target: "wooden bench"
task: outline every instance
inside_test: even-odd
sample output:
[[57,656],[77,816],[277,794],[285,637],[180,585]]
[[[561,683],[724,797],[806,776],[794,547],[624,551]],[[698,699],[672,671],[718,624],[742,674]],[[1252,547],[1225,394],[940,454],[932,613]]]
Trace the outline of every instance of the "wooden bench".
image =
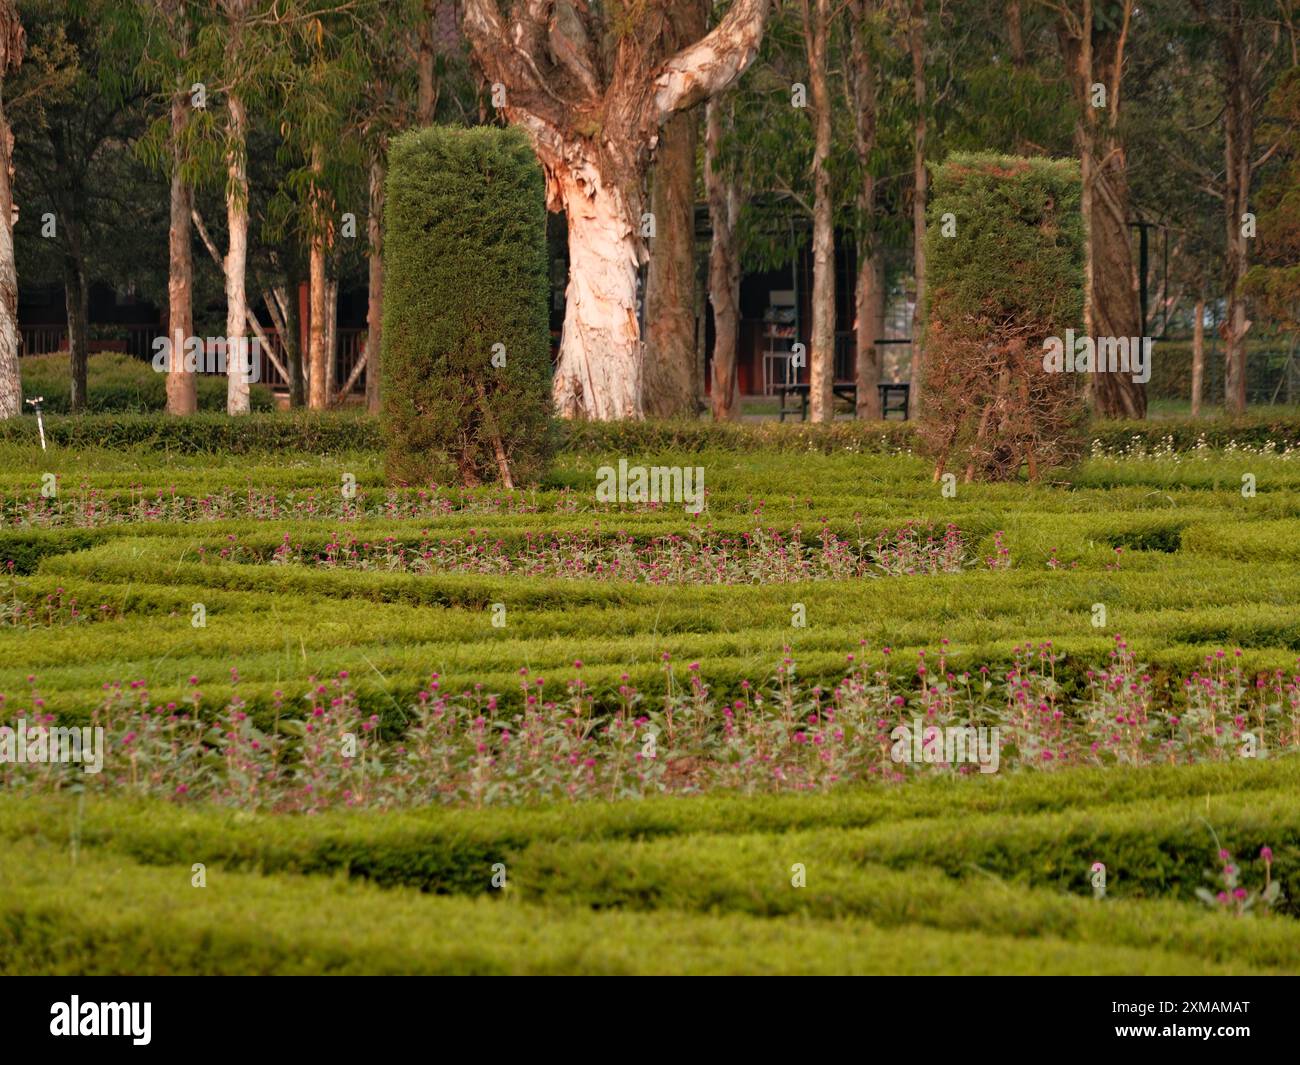
[[[810,385],[806,383],[777,384],[776,389],[779,405],[779,421],[784,422],[786,415],[799,414],[801,420],[807,420],[809,407]],[[900,413],[903,421],[909,418],[910,383],[881,383],[878,385],[882,418],[888,419],[891,413]],[[836,399],[844,400],[856,413],[857,385],[847,382],[832,384],[832,403]],[[793,401],[787,406],[787,400]]]

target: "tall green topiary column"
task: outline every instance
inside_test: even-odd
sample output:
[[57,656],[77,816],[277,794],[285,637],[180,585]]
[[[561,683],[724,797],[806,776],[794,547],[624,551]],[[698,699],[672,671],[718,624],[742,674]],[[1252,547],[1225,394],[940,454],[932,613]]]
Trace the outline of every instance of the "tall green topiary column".
[[1085,248],[1079,167],[1075,161],[962,153],[953,156],[936,170],[926,238],[928,311],[920,436],[924,448],[936,461],[936,478],[948,471],[965,480],[1007,480],[1026,470],[1032,479],[1076,460],[1083,450],[1086,415],[1082,374],[1049,371],[1044,362],[1045,344],[1083,326]]
[[385,217],[385,297],[382,352],[384,420],[388,442],[387,470],[390,481],[406,484],[455,479],[469,487],[495,478],[510,486],[537,481],[552,450],[546,225],[543,175],[524,133],[518,129],[430,127],[399,136],[391,146]]

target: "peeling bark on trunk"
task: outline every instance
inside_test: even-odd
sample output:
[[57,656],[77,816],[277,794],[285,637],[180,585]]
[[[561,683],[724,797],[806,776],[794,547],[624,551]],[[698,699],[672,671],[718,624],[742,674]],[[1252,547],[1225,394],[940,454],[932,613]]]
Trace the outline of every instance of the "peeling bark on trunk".
[[815,125],[815,144],[812,165],[814,191],[812,252],[813,260],[812,321],[809,356],[810,370],[810,419],[814,422],[832,421],[834,416],[833,398],[836,310],[833,204],[829,167],[832,130],[827,68],[830,10],[830,0],[803,0],[803,19],[810,78],[811,108]]
[[572,176],[562,181],[560,192],[568,222],[570,275],[566,291],[566,312],[553,392],[557,411],[564,417],[584,416],[598,420],[640,418],[643,413],[642,378],[643,363],[636,311],[637,244],[626,200],[617,188],[605,188],[594,174],[594,180],[586,184]]
[[912,319],[910,417],[919,417],[923,401],[922,386],[924,371],[924,334],[926,326],[926,259],[924,243],[928,189],[928,174],[926,168],[926,140],[927,134],[925,61],[924,56],[925,0],[912,0],[911,16],[908,35],[913,77],[913,96],[916,113],[914,136],[913,234],[914,248],[915,305]]
[[740,196],[733,177],[720,168],[721,140],[731,113],[730,99],[718,99],[707,104],[705,174],[712,233],[709,267],[709,297],[713,310],[715,333],[712,367],[711,403],[713,420],[720,421],[736,419],[740,412],[737,362],[740,268],[738,238],[736,232]]
[[171,346],[166,385],[168,414],[187,415],[197,412],[197,395],[195,375],[185,369],[184,350],[186,339],[193,334],[192,303],[193,269],[191,239],[191,213],[193,209],[193,192],[181,173],[184,161],[182,141],[188,122],[188,93],[179,87],[171,100],[171,128],[172,170],[170,186],[169,261],[168,280],[168,330]]
[[13,201],[11,172],[13,148],[13,136],[4,111],[2,95],[0,95],[0,420],[22,414],[22,395],[19,359],[21,340],[17,318],[18,290],[13,239],[12,216]]
[[1246,316],[1246,304],[1241,284],[1249,266],[1248,238],[1244,235],[1242,217],[1248,211],[1254,144],[1253,116],[1250,98],[1250,74],[1246,67],[1243,12],[1240,0],[1231,0],[1223,42],[1225,65],[1225,195],[1226,247],[1224,289],[1226,312],[1223,325],[1225,385],[1225,412],[1231,415],[1244,413],[1246,408],[1246,334],[1251,325]]
[[884,282],[883,261],[874,235],[868,228],[876,209],[876,179],[870,168],[870,160],[876,145],[878,108],[876,71],[867,36],[867,24],[875,14],[875,0],[856,0],[851,9],[851,93],[855,116],[855,144],[861,176],[858,198],[860,225],[866,231],[857,242],[858,268],[855,291],[856,369],[856,417],[861,420],[878,420],[882,416],[878,386],[881,375],[881,356],[876,344],[884,310]]
[[382,218],[384,203],[385,164],[381,154],[371,161],[369,177],[368,232],[368,281],[366,363],[366,403],[369,413],[379,413],[381,406],[381,361],[384,267],[382,252]]
[[568,221],[570,272],[564,330],[553,389],[556,410],[563,416],[606,419],[642,417],[643,354],[636,313],[636,277],[643,250],[638,232],[644,176],[662,123],[728,87],[751,62],[761,40],[770,0],[736,0],[715,30],[660,63],[652,46],[632,33],[620,37],[613,54],[602,50],[612,30],[606,9],[596,5],[530,0],[515,6],[508,21],[493,0],[465,0],[464,28],[489,84],[501,83],[507,94],[501,113],[529,133],[546,177],[548,206],[564,210]]
[[1191,382],[1191,414],[1194,418],[1200,414],[1203,395],[1204,357],[1204,324],[1205,302],[1203,297],[1198,297],[1195,306],[1195,318],[1193,338]]
[[246,160],[247,116],[242,98],[237,91],[230,91],[227,100],[230,144],[227,159],[227,194],[228,251],[225,260],[225,284],[227,307],[227,412],[232,415],[249,413],[250,393],[247,371],[248,353],[239,349],[246,346],[248,313],[245,284],[246,279],[248,217],[248,184]]

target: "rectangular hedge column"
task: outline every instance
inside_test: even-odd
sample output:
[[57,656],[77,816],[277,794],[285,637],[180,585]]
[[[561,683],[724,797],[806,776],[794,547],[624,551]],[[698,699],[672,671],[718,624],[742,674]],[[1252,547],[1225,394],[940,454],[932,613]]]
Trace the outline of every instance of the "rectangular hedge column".
[[928,269],[926,356],[920,433],[925,451],[936,460],[935,479],[951,468],[966,480],[1013,480],[1026,468],[1031,479],[1077,460],[1084,446],[1086,417],[1081,374],[1046,372],[1043,361],[1044,341],[1083,327],[1085,253],[1079,168],[1076,161],[961,153],[953,156],[936,171],[926,242]]
[[455,480],[469,487],[497,478],[507,487],[537,481],[552,450],[546,225],[543,175],[525,135],[519,129],[429,127],[400,136],[392,143],[385,212],[385,291],[382,362],[388,478],[399,485]]

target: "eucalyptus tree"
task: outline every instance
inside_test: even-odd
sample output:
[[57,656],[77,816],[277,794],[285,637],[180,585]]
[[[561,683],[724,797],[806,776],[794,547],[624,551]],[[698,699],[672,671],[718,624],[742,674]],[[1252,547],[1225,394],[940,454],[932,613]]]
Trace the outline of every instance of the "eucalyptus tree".
[[574,3],[569,0],[517,0],[506,15],[495,0],[465,0],[464,27],[490,86],[493,105],[507,120],[527,131],[545,173],[548,205],[565,213],[568,224],[570,271],[564,331],[554,382],[555,407],[563,415],[601,419],[640,418],[644,412],[642,344],[636,308],[637,266],[646,257],[641,231],[645,174],[664,121],[725,89],[745,70],[759,47],[771,0],[736,0],[716,28],[661,60],[654,22],[622,4]]

